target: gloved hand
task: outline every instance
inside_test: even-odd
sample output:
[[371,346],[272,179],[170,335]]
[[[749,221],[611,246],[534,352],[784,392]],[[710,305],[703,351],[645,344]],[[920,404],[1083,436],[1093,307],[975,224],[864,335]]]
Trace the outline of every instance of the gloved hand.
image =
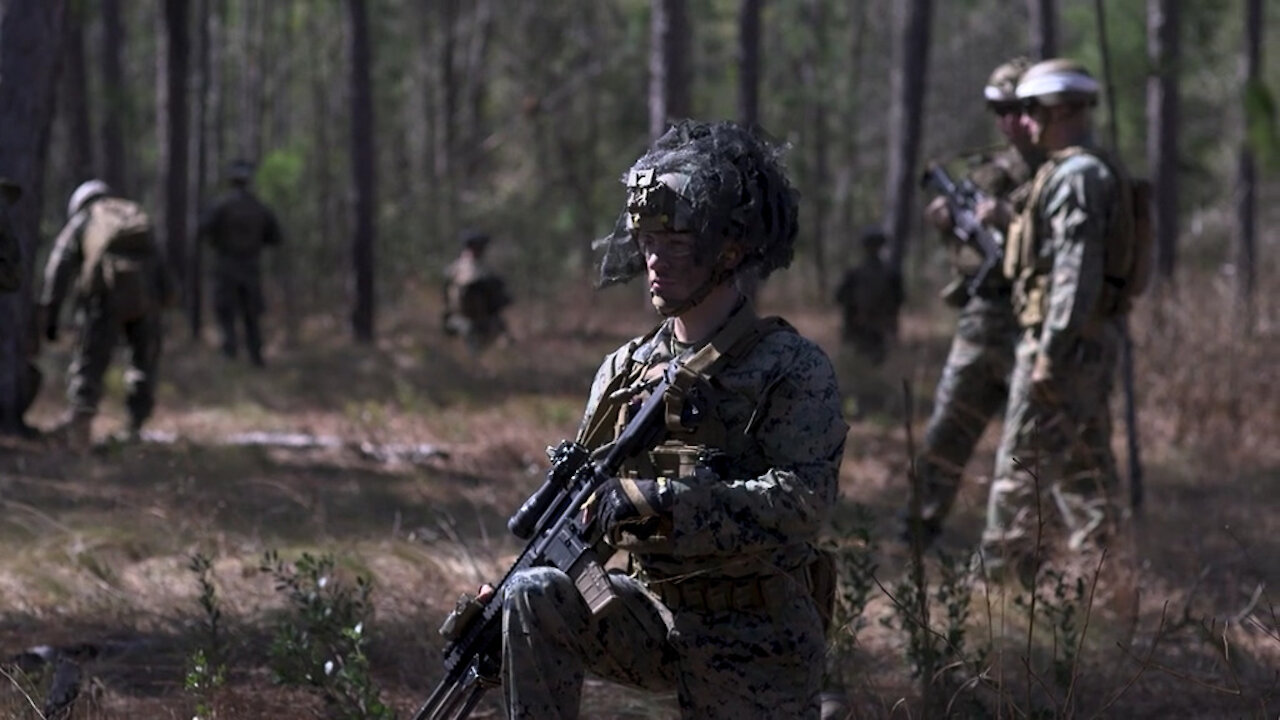
[[674,503],[675,491],[666,480],[613,478],[598,491],[596,496],[594,514],[606,534],[613,534],[620,526],[642,523],[647,520],[670,514]]

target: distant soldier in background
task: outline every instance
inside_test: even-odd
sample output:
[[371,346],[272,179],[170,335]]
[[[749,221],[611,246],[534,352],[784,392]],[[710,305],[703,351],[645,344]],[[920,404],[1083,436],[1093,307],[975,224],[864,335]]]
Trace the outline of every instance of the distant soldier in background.
[[38,313],[46,339],[53,343],[58,337],[60,307],[73,287],[80,336],[70,369],[68,394],[71,408],[57,430],[74,449],[85,449],[90,445],[92,423],[102,395],[102,380],[121,335],[130,347],[129,366],[125,374],[128,423],[124,439],[136,440],[145,421],[152,414],[161,346],[161,308],[173,302],[173,288],[164,271],[164,264],[147,215],[134,201],[111,196],[109,187],[99,179],[82,183],[71,196],[68,206],[68,221],[59,234],[47,262]]
[[1067,550],[1091,552],[1105,544],[1120,515],[1113,498],[1118,479],[1111,443],[1109,397],[1122,339],[1122,319],[1133,296],[1145,286],[1147,265],[1135,223],[1132,187],[1123,165],[1092,143],[1091,110],[1098,98],[1100,84],[1077,62],[1058,59],[1036,63],[1021,76],[1016,95],[1024,104],[1021,121],[1032,139],[1049,156],[1036,173],[1024,210],[1008,233],[1004,271],[1013,282],[1013,306],[1021,329],[1006,414],[979,557],[988,574],[998,579],[1012,569],[1025,584],[1032,582],[1045,554],[1039,539],[1065,535]]
[[471,352],[479,352],[508,330],[501,312],[512,302],[505,283],[486,262],[485,255],[490,238],[487,234],[472,231],[463,234],[462,252],[445,270],[443,326],[447,334],[463,338]]
[[[951,255],[954,279],[941,293],[945,302],[960,308],[955,335],[934,396],[933,408],[916,466],[922,487],[920,527],[926,545],[940,533],[959,489],[965,468],[990,419],[1004,410],[1019,331],[1010,300],[1011,284],[998,267],[987,273],[976,288],[970,286],[982,260],[972,246],[961,242],[952,233],[953,221],[946,197],[936,197],[926,209],[926,219],[940,231]],[[978,157],[968,177],[986,197],[976,213],[1001,244],[1012,216],[1025,203],[1031,177],[1043,158],[1020,123],[1021,104],[1015,93],[1017,82],[1031,62],[1019,56],[995,68],[982,92],[999,130],[1009,144],[996,152]]]
[[885,360],[890,342],[897,336],[899,312],[905,298],[901,274],[883,261],[881,252],[887,241],[885,234],[878,228],[867,228],[861,238],[864,254],[862,263],[846,272],[835,294],[835,300],[843,309],[843,341],[852,345],[856,352],[878,367]]
[[282,236],[275,214],[249,190],[255,167],[251,163],[242,160],[232,163],[228,173],[229,191],[214,202],[199,222],[199,236],[210,244],[217,254],[215,272],[214,305],[222,336],[222,352],[229,358],[236,357],[238,350],[236,326],[237,318],[243,322],[246,348],[251,362],[258,367],[264,366],[260,318],[264,308],[260,261],[263,249],[269,246],[280,246]]

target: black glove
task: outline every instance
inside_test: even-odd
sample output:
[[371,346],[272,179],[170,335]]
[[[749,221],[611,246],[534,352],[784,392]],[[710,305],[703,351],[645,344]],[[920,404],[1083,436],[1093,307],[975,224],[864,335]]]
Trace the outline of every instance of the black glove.
[[613,478],[604,485],[597,494],[595,516],[606,533],[610,534],[623,525],[638,524],[650,519],[670,514],[674,503],[674,491],[667,482],[649,479]]

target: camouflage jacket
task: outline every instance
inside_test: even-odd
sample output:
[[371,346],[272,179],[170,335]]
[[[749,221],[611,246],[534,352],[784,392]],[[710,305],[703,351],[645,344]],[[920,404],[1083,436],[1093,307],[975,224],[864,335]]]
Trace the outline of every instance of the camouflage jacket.
[[[790,330],[766,333],[752,348],[694,387],[707,411],[698,429],[709,428],[705,450],[713,451],[719,461],[677,474],[671,481],[677,493],[668,536],[628,548],[649,578],[697,575],[736,577],[794,570],[812,560],[813,544],[837,497],[838,476],[848,426],[843,422],[840,395],[832,366],[826,354],[814,343]],[[607,357],[596,374],[578,440],[597,446],[587,429],[625,409],[607,397],[607,389],[617,387],[620,373],[638,379],[649,376],[678,354],[699,349],[675,343],[670,319],[651,334],[628,343]],[[652,454],[629,465],[630,474],[653,477],[654,466],[662,462]],[[745,303],[735,314],[753,312]]]
[[[1020,211],[1026,200],[1039,158],[1027,157],[1011,144],[993,153],[976,155],[970,159],[970,169],[967,174],[968,179],[987,196],[1010,203],[1015,213]],[[981,266],[983,259],[978,251],[969,244],[961,242],[949,233],[945,233],[952,268],[958,278],[967,279]],[[989,273],[982,287],[991,289],[1002,288],[1007,292],[1008,282],[999,271]],[[998,240],[1003,241],[1006,228],[995,228]]]
[[82,209],[67,222],[57,236],[45,266],[44,277],[40,299],[40,304],[56,309],[61,306],[81,271],[84,261],[83,241],[84,229],[89,218],[87,210]]
[[1097,154],[1076,152],[1064,159],[1052,158],[1040,169],[1035,182],[1037,187],[1019,222],[1024,225],[1009,258],[1015,285],[1015,308],[1024,327],[1040,327],[1041,352],[1052,361],[1070,352],[1081,333],[1101,319],[1107,240],[1122,211],[1122,182]]
[[199,223],[199,233],[219,254],[220,260],[235,262],[255,262],[265,246],[279,245],[281,241],[281,231],[274,213],[246,188],[236,188],[217,200],[204,214]]

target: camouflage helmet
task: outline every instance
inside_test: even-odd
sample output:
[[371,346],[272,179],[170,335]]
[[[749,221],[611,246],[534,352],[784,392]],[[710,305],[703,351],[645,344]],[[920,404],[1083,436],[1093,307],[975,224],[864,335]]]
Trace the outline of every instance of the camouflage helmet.
[[673,125],[621,178],[627,189],[627,203],[612,233],[594,244],[603,251],[598,286],[628,281],[645,270],[645,261],[637,241],[640,233],[650,231],[689,232],[697,239],[695,258],[698,263],[717,262],[727,241],[735,241],[742,253],[741,262],[720,279],[749,266],[757,267],[760,278],[791,263],[797,231],[798,197],[781,164],[781,150],[760,131],[731,122],[709,123],[685,120]]
[[105,182],[99,179],[91,179],[81,184],[74,190],[69,199],[67,213],[69,218],[73,216],[87,205],[91,201],[108,194],[112,191]]
[[984,98],[990,103],[1014,103],[1018,102],[1016,87],[1022,75],[1033,64],[1026,56],[1017,56],[996,67],[989,77],[983,90]]
[[1039,62],[1027,69],[1019,80],[1016,91],[1018,99],[1023,100],[1033,99],[1042,105],[1051,106],[1066,104],[1096,104],[1100,88],[1099,83],[1082,64],[1073,60],[1058,58]]

